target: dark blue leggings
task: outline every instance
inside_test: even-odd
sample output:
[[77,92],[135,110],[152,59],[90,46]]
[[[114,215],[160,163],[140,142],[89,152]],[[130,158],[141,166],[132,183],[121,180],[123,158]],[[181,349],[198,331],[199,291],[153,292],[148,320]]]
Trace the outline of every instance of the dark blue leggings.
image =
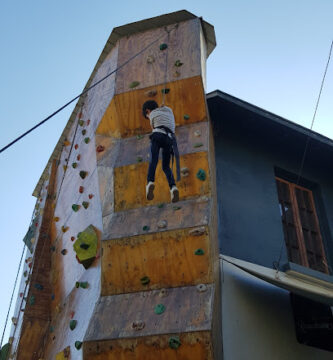
[[151,136],[151,154],[149,167],[148,171],[147,182],[155,182],[155,173],[158,162],[160,149],[162,148],[162,168],[167,178],[170,189],[175,185],[174,177],[172,171],[170,167],[170,160],[172,152],[172,140],[166,135],[158,132],[154,132]]

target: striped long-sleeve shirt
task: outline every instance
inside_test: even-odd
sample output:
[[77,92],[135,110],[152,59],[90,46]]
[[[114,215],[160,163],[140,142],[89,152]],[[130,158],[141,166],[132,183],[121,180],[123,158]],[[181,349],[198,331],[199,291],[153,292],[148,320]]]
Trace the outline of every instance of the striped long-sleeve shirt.
[[175,120],[174,115],[172,109],[166,106],[162,106],[152,111],[149,115],[150,123],[153,130],[153,132],[160,132],[165,134],[166,132],[162,129],[158,129],[158,127],[163,126],[167,127],[168,128],[174,133],[175,133]]

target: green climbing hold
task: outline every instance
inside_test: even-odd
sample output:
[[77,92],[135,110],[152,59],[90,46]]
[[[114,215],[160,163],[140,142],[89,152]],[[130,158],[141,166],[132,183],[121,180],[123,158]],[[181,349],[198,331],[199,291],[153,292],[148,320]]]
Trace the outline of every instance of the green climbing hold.
[[185,115],[183,116],[184,120],[189,120],[190,118],[191,117],[187,114],[183,114]]
[[165,204],[163,203],[161,203],[156,206],[159,208],[163,208]]
[[86,175],[87,177],[87,172],[85,171],[80,171],[80,173],[79,174],[82,179],[85,179]]
[[206,173],[203,169],[199,169],[196,175],[196,176],[199,180],[204,181],[206,180]]
[[181,344],[181,342],[179,336],[171,336],[169,339],[169,347],[173,349],[178,349]]
[[79,288],[80,286],[80,282],[76,282],[75,285],[76,288]]
[[76,204],[74,204],[72,205],[72,209],[75,213],[76,212],[80,209],[80,205]]
[[137,156],[137,162],[139,163],[143,161],[143,157],[141,156]]
[[175,206],[177,205],[173,206],[173,210],[176,211],[181,209],[181,206]]
[[168,48],[168,45],[165,43],[160,44],[160,47],[159,47],[161,51],[162,51]]
[[26,277],[27,277],[28,273],[27,271],[24,271],[23,276]]
[[72,162],[72,167],[75,169],[76,168],[78,164],[75,162],[73,164]]
[[0,359],[3,360],[7,360],[9,358],[11,346],[11,343],[7,343],[1,347],[0,354]]
[[139,140],[142,139],[144,136],[140,134],[139,134],[135,137]]
[[69,324],[70,329],[73,330],[75,329],[77,324],[77,320],[71,320]]
[[164,313],[165,309],[165,306],[162,304],[157,304],[154,309],[155,314],[159,315],[163,313]]
[[34,295],[31,295],[29,299],[29,303],[32,307],[34,305],[36,300]]
[[50,329],[50,333],[53,333],[54,331],[54,327],[52,326],[51,325],[49,331]]
[[78,123],[81,127],[82,126],[84,125],[84,120],[79,120]]
[[87,136],[84,140],[84,141],[87,145],[90,141],[90,138],[88,137]]
[[132,81],[134,82],[130,83],[129,88],[133,88],[137,87],[140,83],[139,81]]
[[150,278],[147,276],[145,276],[141,278],[140,281],[142,285],[148,285],[150,282]]
[[162,94],[168,94],[170,91],[170,89],[168,88],[163,88],[161,91]]
[[203,145],[203,143],[195,143],[193,147],[196,148],[202,147]]
[[86,210],[89,206],[89,202],[85,201],[84,202],[83,200],[82,205]]
[[197,255],[204,255],[205,253],[203,249],[199,248],[195,250],[194,254]]
[[179,60],[176,60],[174,64],[176,67],[180,67],[184,64]]
[[151,228],[147,225],[143,226],[142,230],[145,231],[149,231],[150,229]]
[[79,286],[84,289],[88,288],[88,282],[81,282],[80,281]]
[[80,341],[75,341],[75,345],[74,343],[76,349],[79,350],[80,350],[82,346],[82,342]]
[[83,134],[81,135],[85,135],[86,133],[86,129],[83,129],[81,133]]
[[80,246],[81,249],[87,250],[90,246],[90,245],[85,243],[81,243]]

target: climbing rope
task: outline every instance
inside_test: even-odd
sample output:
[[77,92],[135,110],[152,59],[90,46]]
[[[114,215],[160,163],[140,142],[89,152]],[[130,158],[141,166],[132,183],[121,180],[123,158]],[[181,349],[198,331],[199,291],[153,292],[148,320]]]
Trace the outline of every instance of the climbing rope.
[[169,46],[170,34],[171,30],[168,30],[166,26],[165,29],[166,33],[167,31],[167,43],[166,43],[168,47],[167,46],[166,53],[165,69],[164,74],[164,86],[162,90],[162,106],[166,105],[165,104],[165,98],[166,90],[167,78],[168,60],[168,50]]
[[[10,147],[23,138],[31,132],[49,120],[68,106],[83,95],[108,78],[129,63],[135,58],[143,53],[149,48],[162,38],[165,35],[163,34],[157,38],[137,53],[131,57],[118,67],[89,87],[62,106],[57,110],[43,120],[27,131],[5,146],[0,149],[0,153],[1,153]],[[169,32],[169,33],[178,27],[177,23]]]

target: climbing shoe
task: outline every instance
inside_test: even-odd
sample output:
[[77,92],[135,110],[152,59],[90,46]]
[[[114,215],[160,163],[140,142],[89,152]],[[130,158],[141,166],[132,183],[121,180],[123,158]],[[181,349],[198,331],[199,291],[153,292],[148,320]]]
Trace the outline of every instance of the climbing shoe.
[[170,190],[171,196],[171,202],[173,202],[174,203],[179,201],[179,192],[178,188],[174,185]]
[[154,190],[155,186],[154,182],[149,182],[146,186],[146,196],[147,200],[152,200],[154,197]]

